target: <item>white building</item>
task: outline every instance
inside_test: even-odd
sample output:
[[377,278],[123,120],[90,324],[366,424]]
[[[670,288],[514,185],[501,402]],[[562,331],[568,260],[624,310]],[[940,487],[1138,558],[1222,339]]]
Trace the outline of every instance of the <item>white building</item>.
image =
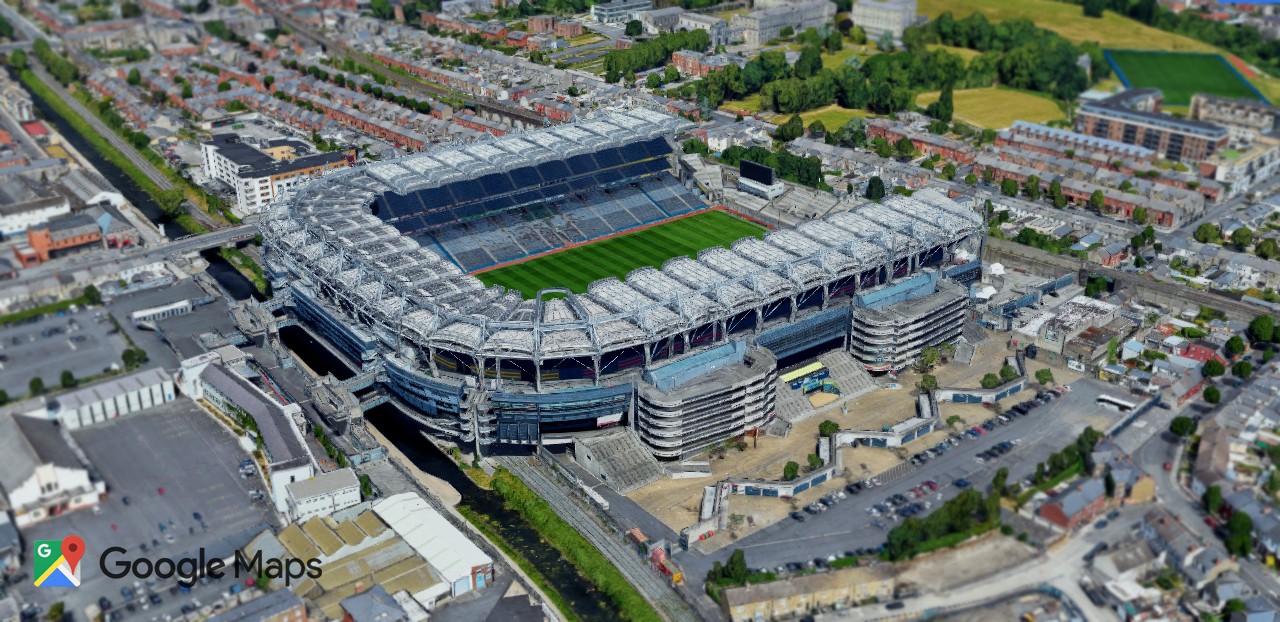
[[123,195],[100,175],[96,173],[82,169],[75,169],[68,173],[59,180],[62,185],[81,205],[97,205],[103,203],[107,203],[116,208],[122,207],[126,202]]
[[158,367],[77,389],[49,400],[48,409],[64,428],[69,430],[107,421],[121,416],[146,410],[159,404],[173,401],[176,396],[174,383],[167,371]]
[[295,187],[334,168],[345,167],[354,156],[354,152],[340,151],[324,153],[310,153],[310,148],[300,141],[285,139],[262,141],[255,146],[254,139],[221,133],[201,146],[204,170],[210,178],[224,183],[236,192],[236,210],[244,215],[256,213],[276,197],[285,195]]
[[65,441],[56,423],[43,417],[44,404],[20,403],[0,414],[0,487],[14,516],[14,522],[20,529],[49,518],[97,504],[105,489],[104,483],[91,481],[88,470]]
[[724,19],[704,14],[684,12],[680,15],[676,26],[676,30],[685,30],[689,31],[697,29],[704,30],[709,34],[711,46],[724,45],[730,45],[731,39],[728,24]]
[[917,0],[858,0],[853,6],[851,18],[854,24],[865,31],[869,41],[875,42],[880,40],[886,32],[891,34],[895,43],[900,43],[905,28],[915,23],[917,16]]
[[168,318],[184,315],[191,313],[194,307],[190,299],[184,299],[175,302],[137,310],[130,314],[130,321],[133,326],[148,325],[154,330],[154,322]]
[[592,19],[601,23],[621,23],[636,19],[639,13],[652,10],[653,6],[652,0],[611,0],[610,2],[592,5],[590,12]]
[[738,189],[749,194],[769,200],[775,199],[783,194],[786,189],[785,184],[780,181],[776,181],[772,184],[767,185],[741,176],[738,181]]
[[288,514],[291,521],[300,523],[314,516],[327,516],[337,511],[359,504],[361,500],[360,483],[352,468],[344,468],[318,475],[310,479],[291,483],[286,486]]
[[493,580],[493,560],[472,541],[417,494],[401,493],[374,504],[372,508],[375,514],[402,538],[425,560],[433,571],[451,586],[451,595],[456,596],[484,587]]
[[734,16],[732,26],[734,30],[741,29],[744,42],[752,46],[759,46],[780,37],[783,29],[790,28],[794,34],[798,34],[809,28],[819,28],[832,24],[837,8],[835,4],[829,0],[807,0],[809,1],[783,5],[757,11],[747,14]]
[[48,221],[59,216],[70,214],[71,206],[67,197],[48,188],[18,175],[8,175],[0,180],[0,235],[7,236],[24,235],[28,228]]
[[204,400],[229,417],[235,418],[244,415],[251,416],[261,437],[261,445],[268,462],[267,476],[271,489],[270,493],[277,511],[285,514],[288,510],[287,485],[311,479],[316,473],[315,460],[299,429],[302,424],[301,407],[295,403],[283,405],[268,395],[240,374],[237,369],[243,367],[244,355],[234,347],[224,348],[182,361],[179,382],[180,390],[193,399]]

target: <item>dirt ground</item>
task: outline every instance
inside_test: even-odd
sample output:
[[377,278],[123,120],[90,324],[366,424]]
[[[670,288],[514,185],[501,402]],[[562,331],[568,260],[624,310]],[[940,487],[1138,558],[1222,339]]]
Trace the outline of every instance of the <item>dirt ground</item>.
[[1019,565],[1035,557],[1036,553],[1034,549],[1012,538],[993,533],[973,543],[931,554],[908,563],[899,577],[899,583],[907,582],[915,584],[923,591],[942,593],[955,590],[1008,568]]
[[[909,370],[898,376],[899,389],[882,389],[848,400],[841,400],[820,409],[817,414],[795,424],[787,438],[762,436],[758,439],[749,439],[746,451],[729,450],[723,458],[700,456],[696,460],[709,460],[713,475],[708,478],[671,480],[663,479],[631,493],[629,497],[677,532],[697,521],[704,487],[729,477],[768,479],[780,479],[785,463],[793,460],[804,466],[807,454],[816,453],[819,423],[829,419],[838,423],[842,429],[879,429],[899,423],[915,415],[915,386],[921,375]],[[944,427],[901,448],[844,447],[840,451],[846,471],[840,480],[856,481],[886,471],[914,453],[938,443],[953,433]],[[837,489],[832,486],[820,486],[799,495],[792,503],[773,498],[734,496],[730,499],[730,514],[743,516],[734,533],[743,536],[783,518],[791,511]],[[978,386],[982,375],[999,371],[1005,357],[1012,354],[1005,341],[993,336],[978,348],[971,366],[949,363],[932,370],[941,386]],[[979,423],[992,415],[992,411],[979,405],[946,403],[940,406],[943,420],[952,415],[960,415],[968,425]],[[1055,379],[1062,384],[1077,378],[1066,370],[1054,369]],[[1044,366],[1029,360],[1029,374]],[[727,538],[716,543],[730,544],[733,540]],[[789,391],[789,387],[783,386],[778,390]]]

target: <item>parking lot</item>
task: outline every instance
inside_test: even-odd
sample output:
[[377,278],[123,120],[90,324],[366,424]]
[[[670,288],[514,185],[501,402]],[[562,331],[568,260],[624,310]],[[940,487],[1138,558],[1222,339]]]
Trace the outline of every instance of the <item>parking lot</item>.
[[[744,549],[749,566],[773,569],[791,563],[805,564],[818,558],[880,547],[888,531],[902,520],[897,509],[919,503],[917,515],[924,515],[959,492],[967,484],[985,492],[998,468],[1007,467],[1011,484],[1033,475],[1037,464],[1075,439],[1087,425],[1101,430],[1120,415],[1096,407],[1095,399],[1102,393],[1116,394],[1115,388],[1093,380],[1078,380],[1061,397],[1031,410],[1026,416],[1014,417],[1005,425],[993,425],[982,434],[933,433],[964,438],[940,455],[928,459],[922,464],[905,466],[895,471],[894,478],[853,494],[844,490],[845,499],[836,499],[829,509],[810,513],[798,508],[805,520],[787,518],[733,542],[731,546],[708,555],[690,554],[681,558],[689,577],[701,577],[714,561],[723,561],[734,547]],[[1007,401],[1006,408],[1034,397],[1035,392],[1023,391]],[[1010,443],[1004,453],[991,457],[978,456],[1004,443]],[[836,486],[818,486],[817,496],[831,495],[842,489]],[[911,491],[918,488],[925,492],[927,479],[936,483],[938,488],[919,495]],[[739,497],[730,498],[731,512],[737,512]],[[888,501],[898,495],[907,502],[892,504]],[[871,451],[864,448],[850,448],[842,451]],[[807,505],[818,496],[804,500]],[[945,419],[947,405],[942,406]]]
[[30,380],[39,376],[47,388],[52,389],[60,386],[60,377],[63,370],[71,371],[78,379],[100,374],[113,365],[121,365],[121,355],[127,343],[100,309],[80,308],[77,313],[66,312],[62,315],[49,315],[22,323],[8,326],[0,330],[0,387],[14,400],[28,393]]
[[[69,534],[80,535],[88,548],[80,588],[73,590],[40,590],[23,581],[23,600],[47,607],[55,599],[64,601],[67,611],[82,619],[85,606],[107,597],[121,620],[154,620],[180,616],[182,605],[211,604],[236,581],[232,578],[193,587],[189,593],[169,589],[176,585],[174,578],[151,585],[128,578],[113,579],[104,575],[98,567],[98,558],[107,547],[118,546],[128,550],[127,558],[179,558],[197,555],[203,547],[207,558],[226,557],[277,520],[269,501],[251,502],[248,492],[265,487],[259,477],[241,477],[238,466],[248,455],[235,438],[189,400],[181,399],[144,412],[73,432],[73,436],[109,490],[98,511],[81,510],[36,525],[24,531],[24,540],[60,539]],[[153,605],[149,594],[135,593],[131,612],[120,591],[125,587],[153,592],[161,602]],[[24,570],[30,576],[30,558]]]

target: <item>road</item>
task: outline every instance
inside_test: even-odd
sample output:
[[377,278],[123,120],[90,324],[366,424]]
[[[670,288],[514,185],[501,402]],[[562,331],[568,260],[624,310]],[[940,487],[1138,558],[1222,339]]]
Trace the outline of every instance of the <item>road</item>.
[[[1196,228],[1200,225],[1206,223],[1216,223],[1229,216],[1233,212],[1248,205],[1244,193],[1217,204],[1210,204],[1202,216],[1184,224],[1166,235],[1158,235],[1159,238],[1166,240],[1181,237],[1191,238]],[[1280,177],[1272,177],[1251,187],[1248,193],[1259,192],[1264,196],[1268,196],[1280,188]]]
[[240,242],[253,238],[257,233],[256,226],[251,224],[242,224],[237,226],[227,227],[196,236],[190,236],[176,240],[161,246],[139,249],[139,253],[159,253],[169,256],[173,256],[202,251],[211,248],[215,248],[233,242]]

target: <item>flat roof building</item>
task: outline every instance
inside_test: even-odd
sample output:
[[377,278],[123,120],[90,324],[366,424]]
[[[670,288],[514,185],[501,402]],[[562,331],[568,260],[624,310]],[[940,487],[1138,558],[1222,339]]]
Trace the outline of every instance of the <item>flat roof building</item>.
[[1144,147],[1157,152],[1167,159],[1189,162],[1199,162],[1226,148],[1231,134],[1226,128],[1208,122],[1184,119],[1161,113],[1162,96],[1157,89],[1131,89],[1103,100],[1085,103],[1079,108],[1076,119],[1076,130],[1092,136]]
[[917,19],[917,0],[858,0],[853,4],[851,17],[854,24],[864,30],[869,41],[879,41],[886,33],[890,35],[895,43],[900,43],[905,28],[914,24]]
[[236,191],[236,209],[245,214],[255,213],[276,197],[290,191],[295,185],[334,169],[344,167],[354,161],[355,149],[322,153],[311,153],[307,144],[294,140],[284,139],[257,141],[231,134],[221,134],[202,144],[203,163],[208,176],[224,183]]
[[310,479],[290,483],[286,486],[288,511],[289,518],[295,522],[302,522],[314,516],[327,516],[337,511],[359,504],[361,500],[360,483],[353,470],[349,468],[343,468],[320,474]]
[[744,43],[753,46],[759,46],[779,37],[782,30],[789,27],[795,33],[799,33],[811,27],[818,28],[831,23],[836,12],[836,5],[829,0],[807,0],[809,1],[783,5],[733,17],[733,29],[742,31]]
[[652,0],[611,0],[610,2],[592,5],[590,11],[591,17],[599,23],[617,23],[629,21],[636,18],[639,13],[652,10],[653,6]]

